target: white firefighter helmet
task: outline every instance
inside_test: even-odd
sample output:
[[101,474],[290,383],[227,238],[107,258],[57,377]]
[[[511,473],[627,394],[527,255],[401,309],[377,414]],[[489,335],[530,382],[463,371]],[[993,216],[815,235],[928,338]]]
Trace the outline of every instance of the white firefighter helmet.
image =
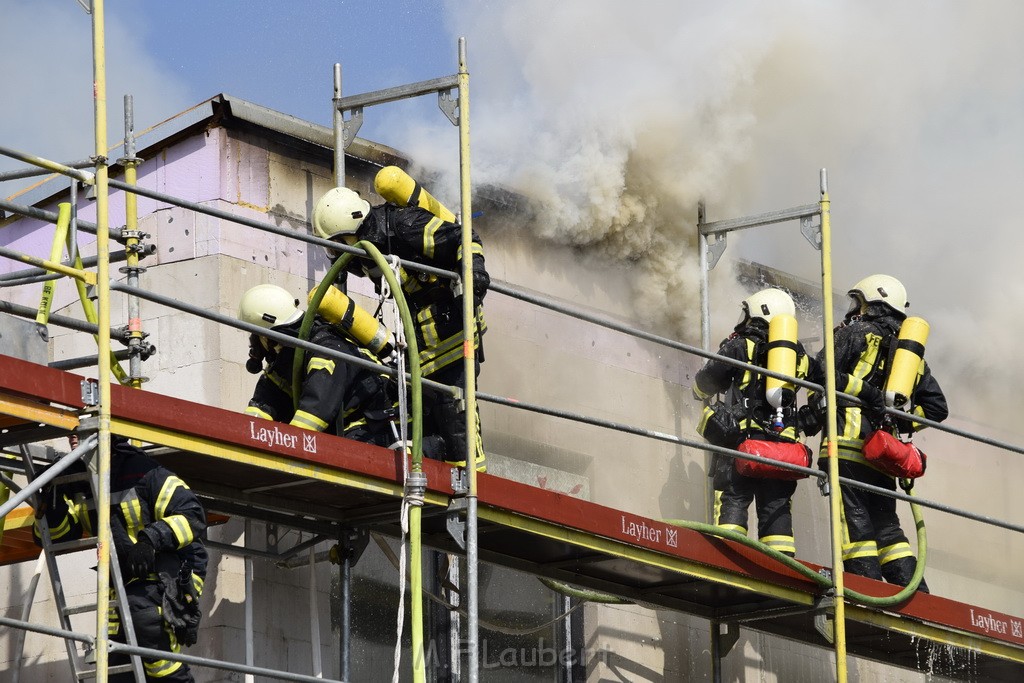
[[316,203],[313,213],[313,224],[315,235],[325,239],[331,239],[337,236],[354,235],[362,222],[370,211],[370,204],[355,191],[344,187],[335,187],[323,195]]
[[896,313],[901,316],[906,316],[905,310],[909,305],[905,287],[901,282],[892,276],[881,274],[874,274],[863,279],[852,287],[847,294],[854,300],[851,311],[856,307],[862,314],[866,305],[873,302],[879,302],[887,305]]
[[742,315],[741,324],[749,319],[758,318],[769,324],[775,315],[784,314],[795,316],[795,305],[790,295],[781,289],[773,288],[768,288],[753,294],[742,302]]
[[238,315],[239,320],[268,329],[293,323],[300,319],[303,315],[303,311],[299,306],[299,300],[295,298],[286,290],[279,286],[271,284],[261,284],[251,288],[244,293],[240,303]]

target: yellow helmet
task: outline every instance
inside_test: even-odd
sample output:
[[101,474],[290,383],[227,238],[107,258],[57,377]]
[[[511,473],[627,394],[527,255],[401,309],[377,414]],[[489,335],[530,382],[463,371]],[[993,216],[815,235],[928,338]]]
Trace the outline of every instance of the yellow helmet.
[[313,213],[313,227],[316,235],[325,239],[331,239],[337,236],[355,234],[358,228],[370,211],[370,204],[355,191],[344,187],[335,187],[323,195],[316,203]]
[[304,312],[299,306],[299,300],[295,298],[286,290],[279,286],[271,284],[262,284],[251,288],[244,293],[241,300],[238,315],[239,320],[268,329],[293,323],[300,319]]
[[862,279],[849,290],[848,295],[854,300],[854,305],[862,314],[867,304],[877,302],[885,304],[901,317],[906,315],[905,309],[909,306],[905,287],[899,280],[891,276],[882,274],[875,274]]
[[784,314],[795,316],[795,305],[790,295],[781,289],[773,288],[768,288],[751,295],[742,301],[743,315],[741,324],[752,318],[758,318],[769,324],[775,315]]

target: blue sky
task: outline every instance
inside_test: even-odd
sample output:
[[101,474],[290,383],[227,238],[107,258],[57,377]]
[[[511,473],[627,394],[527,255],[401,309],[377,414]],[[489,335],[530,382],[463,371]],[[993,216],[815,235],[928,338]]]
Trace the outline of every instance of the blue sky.
[[[121,96],[134,95],[138,130],[222,92],[325,125],[329,124],[332,64],[343,63],[345,94],[359,93],[456,73],[458,36],[466,36],[469,51],[474,182],[500,182],[532,198],[544,218],[523,238],[572,245],[609,265],[633,270],[638,316],[679,336],[692,335],[696,265],[693,242],[696,201],[704,197],[712,220],[816,202],[819,168],[829,168],[837,288],[873,272],[897,273],[907,286],[913,306],[933,322],[935,353],[966,358],[969,373],[1000,373],[1024,324],[1010,311],[1024,307],[1024,283],[1019,276],[1020,220],[1012,202],[1024,186],[1024,51],[1024,4],[1016,0],[961,2],[954,0],[801,0],[706,2],[695,0],[552,0],[298,1],[107,0],[107,51],[111,140],[121,135]],[[92,153],[90,19],[74,0],[0,0],[4,39],[0,43],[0,80],[5,92],[0,143],[61,161]],[[359,135],[393,146],[451,177],[458,169],[454,129],[426,97],[414,104],[373,108]],[[791,226],[730,235],[727,258],[740,256],[788,270],[811,281],[819,278],[819,259]],[[986,339],[986,353],[975,353],[977,339]],[[0,170],[20,165],[0,157]]]
[[[295,2],[244,1],[239,0],[154,2],[131,0],[106,0],[108,98],[113,140],[121,135],[122,96],[133,94],[138,129],[222,92],[319,123],[330,125],[333,63],[342,63],[344,93],[353,94],[456,73],[457,69],[457,38],[447,31],[441,0],[350,1],[306,0]],[[29,105],[0,124],[0,135],[10,143],[13,136],[25,136],[25,142],[39,142],[33,153],[68,160],[88,155],[92,146],[80,134],[84,119],[86,135],[91,132],[91,20],[75,0],[4,0],[5,39],[0,46],[4,79]],[[383,132],[379,117],[367,117],[364,134],[373,135]],[[19,165],[0,158],[0,169]],[[80,153],[68,132],[79,138]]]
[[370,0],[302,0],[298,2],[228,1],[143,2],[119,0],[108,3],[110,13],[119,13],[124,20],[144,28],[149,55],[175,77],[184,82],[195,100],[223,91],[327,126],[331,121],[332,64],[342,63],[344,92],[354,94],[447,75],[457,70],[456,39],[447,32],[441,0],[377,2]]

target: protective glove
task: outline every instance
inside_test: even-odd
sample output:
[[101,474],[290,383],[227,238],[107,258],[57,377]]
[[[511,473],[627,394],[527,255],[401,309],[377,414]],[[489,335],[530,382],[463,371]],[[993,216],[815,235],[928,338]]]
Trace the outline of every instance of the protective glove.
[[884,394],[878,389],[872,385],[865,382],[858,394],[858,398],[863,402],[862,411],[870,422],[872,427],[876,429],[882,426],[886,416]]
[[[47,522],[50,523],[51,519],[50,511],[56,509],[54,488],[52,484],[48,484],[40,488],[36,494],[34,502],[34,513],[35,519],[41,519],[45,514],[47,517]],[[59,524],[59,519],[54,521]]]
[[[901,417],[893,418],[893,423],[899,433],[909,435],[917,431],[914,426],[915,422]],[[904,412],[909,412],[908,409],[904,408]]]
[[127,578],[146,578],[155,568],[155,549],[148,537],[144,535],[140,535],[137,542],[118,550],[121,567]]
[[192,572],[188,565],[184,563],[175,579],[163,571],[159,575],[162,592],[162,613],[165,621],[172,629],[178,642],[185,646],[194,645],[198,639],[198,630],[202,615],[199,605],[199,597],[192,580]]
[[260,374],[263,370],[263,362],[265,355],[265,348],[262,343],[259,336],[252,332],[249,337],[249,348],[248,357],[245,366],[247,371],[251,374]]
[[472,277],[472,281],[474,301],[478,303],[482,302],[489,288],[490,279],[486,271],[478,270],[473,270]]
[[798,413],[798,427],[801,432],[808,437],[812,437],[818,434],[821,430],[823,425],[817,410],[808,405],[804,405],[799,408]]

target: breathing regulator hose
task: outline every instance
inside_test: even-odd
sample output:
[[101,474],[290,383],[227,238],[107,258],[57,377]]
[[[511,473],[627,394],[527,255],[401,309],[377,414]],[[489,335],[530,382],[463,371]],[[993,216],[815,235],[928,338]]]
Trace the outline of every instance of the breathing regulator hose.
[[[761,552],[823,587],[830,587],[833,583],[829,578],[811,569],[794,559],[756,540],[732,530],[723,528],[710,524],[678,519],[662,520],[672,525],[690,529],[705,534],[731,540]],[[845,596],[857,602],[874,607],[889,607],[906,601],[915,593],[923,578],[927,554],[927,537],[923,517],[919,506],[911,501],[911,507],[917,531],[918,553],[918,561],[910,582],[897,593],[887,597],[871,596],[848,589],[844,591]]]

